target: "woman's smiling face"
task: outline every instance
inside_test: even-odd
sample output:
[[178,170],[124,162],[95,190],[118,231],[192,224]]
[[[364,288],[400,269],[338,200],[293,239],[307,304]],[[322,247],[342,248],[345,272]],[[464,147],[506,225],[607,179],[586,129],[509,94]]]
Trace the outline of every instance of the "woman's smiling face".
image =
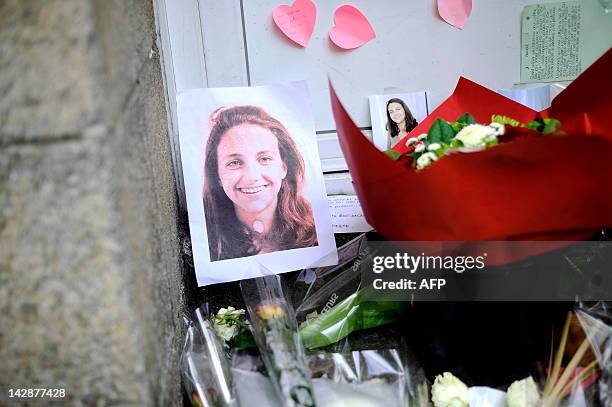
[[287,168],[280,156],[277,137],[268,129],[253,124],[241,124],[230,129],[222,137],[217,149],[218,174],[222,187],[229,199],[233,202],[236,209],[255,214],[276,205],[278,195],[283,180],[287,174]]
[[406,114],[401,104],[394,102],[390,103],[389,102],[388,109],[389,115],[392,120],[396,123],[398,124],[405,120],[406,118]]

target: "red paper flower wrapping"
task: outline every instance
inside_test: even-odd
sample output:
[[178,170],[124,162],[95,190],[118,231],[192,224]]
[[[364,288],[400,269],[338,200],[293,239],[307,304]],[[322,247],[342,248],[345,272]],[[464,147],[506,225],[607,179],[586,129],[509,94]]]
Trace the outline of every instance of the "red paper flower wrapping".
[[[479,123],[488,124],[493,114],[508,116],[521,122],[532,121],[537,115],[559,119],[565,136],[524,137],[478,152],[451,154],[419,172],[411,171],[376,149],[363,135],[350,118],[332,88],[331,98],[340,144],[349,167],[356,191],[368,222],[387,239],[396,241],[469,240],[575,240],[587,238],[603,227],[612,225],[612,81],[608,78],[612,68],[612,52],[610,50],[553,100],[552,107],[539,113],[464,78],[460,78],[454,93],[412,131],[411,135],[425,134],[437,117],[451,122],[468,111]],[[401,141],[395,150],[404,154],[407,149]]]

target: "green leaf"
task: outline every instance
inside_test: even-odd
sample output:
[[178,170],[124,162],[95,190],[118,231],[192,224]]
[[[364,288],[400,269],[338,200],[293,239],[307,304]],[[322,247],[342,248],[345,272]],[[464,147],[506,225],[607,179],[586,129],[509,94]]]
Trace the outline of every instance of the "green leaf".
[[505,124],[512,126],[517,127],[521,124],[518,121],[506,116],[500,115],[492,115],[491,121],[497,123],[507,125]]
[[[438,158],[439,156],[439,158],[444,156],[447,150],[448,150],[451,148],[449,144],[443,143],[441,143],[441,148],[438,149],[434,151],[434,152]],[[451,140],[451,144],[452,142],[454,140]]]
[[562,124],[558,120],[550,118],[545,118],[544,120],[543,118],[544,126],[541,133],[546,134],[551,134],[556,132],[560,126]]
[[463,147],[463,142],[460,140],[456,139],[452,139],[450,143],[450,147],[453,148],[458,148]]
[[391,150],[387,150],[384,152],[387,156],[396,161],[400,159],[401,158],[401,154],[394,150],[390,149]]
[[468,124],[464,123],[456,122],[450,124],[452,128],[455,133],[455,135],[464,127]]
[[439,118],[435,120],[435,121],[429,130],[427,139],[428,143],[438,143],[442,142],[445,143],[449,143],[450,141],[456,134],[451,125],[447,122]]
[[494,139],[490,141],[486,142],[486,148],[492,147],[498,145],[499,143],[497,138]]
[[561,123],[558,120],[550,118],[537,118],[530,122],[524,124],[524,127],[540,132],[544,134],[548,134],[555,133],[558,129]]
[[315,317],[308,319],[299,326],[302,341],[307,350],[326,346],[339,341],[354,331],[376,327],[397,321],[403,309],[403,304],[399,302],[385,301],[372,301],[364,300],[364,296],[373,296],[374,289],[371,285],[366,287],[354,293],[335,305],[326,312]]
[[527,128],[540,132],[544,129],[544,124],[543,120],[538,118],[523,125],[526,129]]
[[469,124],[475,124],[477,123],[473,116],[467,112],[460,117],[457,120],[458,123],[462,123],[466,125]]
[[239,334],[228,342],[231,349],[240,349],[253,348],[257,346],[251,331],[247,329],[244,329],[239,332]]

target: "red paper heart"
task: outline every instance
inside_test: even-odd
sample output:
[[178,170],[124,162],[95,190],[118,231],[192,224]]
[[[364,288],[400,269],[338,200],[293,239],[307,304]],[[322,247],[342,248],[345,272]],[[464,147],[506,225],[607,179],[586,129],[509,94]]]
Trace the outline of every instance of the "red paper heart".
[[376,37],[376,34],[367,17],[358,9],[351,5],[344,5],[335,10],[334,16],[334,26],[330,29],[329,34],[331,41],[339,47],[345,49],[354,49],[363,45]]
[[311,0],[295,0],[291,6],[285,5],[281,5],[275,8],[272,14],[273,20],[281,32],[290,39],[304,48],[310,39],[314,30],[316,19],[317,11],[315,3]]

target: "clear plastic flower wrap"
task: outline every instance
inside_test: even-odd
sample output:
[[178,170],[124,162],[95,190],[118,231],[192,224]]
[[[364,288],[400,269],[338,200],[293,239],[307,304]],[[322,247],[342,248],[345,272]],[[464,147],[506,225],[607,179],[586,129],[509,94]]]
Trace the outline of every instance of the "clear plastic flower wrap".
[[239,405],[232,388],[231,371],[223,346],[213,329],[204,308],[198,308],[194,314],[194,320],[188,323],[186,338],[181,357],[181,368],[185,390],[190,397],[192,404],[197,407],[234,407]]
[[487,387],[469,387],[451,373],[445,372],[437,376],[431,390],[433,407],[458,406],[463,405],[473,407],[487,406],[500,407],[604,407],[612,405],[611,393],[612,349],[612,302],[597,302],[588,304],[578,303],[573,312],[568,313],[566,320],[561,330],[557,330],[552,339],[552,346],[548,363],[543,365],[539,374],[522,378],[518,378],[504,390]]
[[310,359],[310,366],[313,373],[313,381],[318,399],[327,401],[326,405],[394,406],[421,405],[427,401],[426,382],[420,369],[406,365],[399,349],[380,349],[372,350],[355,351],[348,353],[321,353],[313,355]]
[[355,331],[376,327],[395,322],[404,307],[402,303],[386,301],[365,301],[368,288],[361,288],[361,267],[366,267],[371,261],[371,255],[365,235],[361,235],[339,249],[339,262],[337,266],[302,270],[293,285],[295,291],[294,300],[297,318],[300,323],[300,331],[304,345],[308,349],[318,348],[336,343]]
[[315,401],[310,380],[311,376],[306,360],[294,312],[286,299],[281,286],[279,277],[271,275],[254,279],[241,281],[240,286],[249,315],[255,340],[277,394],[285,407],[306,407],[315,406]]
[[291,297],[298,319],[314,311],[320,313],[324,309],[329,308],[335,304],[339,297],[344,298],[353,293],[359,288],[361,279],[360,264],[368,257],[369,251],[366,234],[362,234],[338,248],[338,264],[334,266],[321,267],[304,269],[297,276],[291,288]]
[[[368,350],[345,353],[319,353],[309,356],[309,365],[313,375],[312,384],[317,403],[324,406],[380,407],[427,406],[427,390],[426,383],[420,371],[414,370],[403,363],[402,352],[396,349]],[[234,355],[233,364],[233,375],[238,396],[243,404],[248,401],[248,405],[255,405],[259,407],[277,407],[282,405],[278,398],[270,380],[266,375],[260,358],[251,352],[242,351]],[[419,384],[413,393],[411,386],[418,382]]]
[[599,368],[599,376],[591,379],[597,379],[596,390],[598,394],[597,399],[602,406],[612,406],[612,301],[601,301],[593,304],[579,304],[575,312],[577,319],[585,333],[590,345],[592,353]]

